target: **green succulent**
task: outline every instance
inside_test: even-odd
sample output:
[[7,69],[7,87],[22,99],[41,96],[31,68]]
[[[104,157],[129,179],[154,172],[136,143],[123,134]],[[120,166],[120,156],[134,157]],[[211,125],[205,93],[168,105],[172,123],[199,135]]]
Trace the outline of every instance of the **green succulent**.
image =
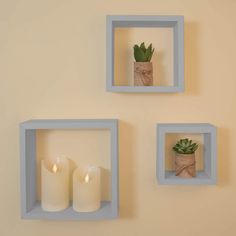
[[196,152],[194,151],[196,151],[198,147],[197,143],[193,143],[193,141],[188,139],[189,138],[184,138],[186,139],[180,139],[175,145],[172,149],[177,153],[182,154],[192,154]]
[[150,44],[146,49],[144,42],[142,42],[139,47],[136,43],[133,48],[134,48],[134,57],[137,63],[138,62],[150,62],[154,51],[156,49],[152,48],[152,44]]

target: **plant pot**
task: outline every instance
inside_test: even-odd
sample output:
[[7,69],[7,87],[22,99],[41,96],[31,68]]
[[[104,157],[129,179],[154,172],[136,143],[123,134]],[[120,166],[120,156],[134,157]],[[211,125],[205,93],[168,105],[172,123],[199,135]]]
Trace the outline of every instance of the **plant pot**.
[[196,176],[195,155],[196,154],[177,154],[176,152],[175,161],[175,175],[181,177],[187,178],[191,178]]
[[152,86],[153,84],[153,67],[151,62],[134,62],[134,85],[137,86]]

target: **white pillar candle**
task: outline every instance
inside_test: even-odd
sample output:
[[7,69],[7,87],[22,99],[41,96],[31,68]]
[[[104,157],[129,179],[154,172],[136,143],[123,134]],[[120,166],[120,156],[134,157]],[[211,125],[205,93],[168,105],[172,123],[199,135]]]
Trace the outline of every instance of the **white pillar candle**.
[[47,160],[42,160],[41,163],[41,205],[43,210],[48,211],[60,211],[68,207],[69,203],[69,164],[68,159],[64,158],[59,158],[54,162]]
[[78,168],[74,171],[73,176],[73,208],[75,211],[82,212],[90,212],[98,210],[100,208],[101,200],[100,179],[100,167],[91,166],[85,170],[81,170]]

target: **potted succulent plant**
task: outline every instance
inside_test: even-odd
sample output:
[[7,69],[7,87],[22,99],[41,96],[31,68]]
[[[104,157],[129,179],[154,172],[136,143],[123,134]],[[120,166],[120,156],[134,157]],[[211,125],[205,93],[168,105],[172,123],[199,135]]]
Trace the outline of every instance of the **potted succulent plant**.
[[183,139],[181,139],[177,142],[173,148],[173,149],[175,153],[175,175],[178,176],[188,178],[194,177],[196,176],[195,157],[195,151],[197,150],[198,146],[198,144],[197,143],[193,143],[193,141],[187,138]]
[[146,49],[146,47],[143,41],[139,47],[137,44],[133,46],[134,52],[134,56],[135,60],[134,65],[134,85],[137,86],[152,86],[153,84],[153,69],[152,62],[150,62],[153,54],[154,52],[154,48],[152,48],[152,44],[150,44]]

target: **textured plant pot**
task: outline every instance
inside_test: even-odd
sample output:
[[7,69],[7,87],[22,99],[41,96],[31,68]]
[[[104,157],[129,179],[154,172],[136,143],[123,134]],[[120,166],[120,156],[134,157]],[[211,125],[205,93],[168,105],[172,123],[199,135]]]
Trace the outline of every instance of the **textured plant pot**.
[[175,175],[181,177],[187,178],[191,178],[196,176],[195,155],[196,154],[177,154],[176,152],[175,161]]
[[153,84],[153,67],[151,62],[134,62],[134,85],[137,86],[152,86]]

